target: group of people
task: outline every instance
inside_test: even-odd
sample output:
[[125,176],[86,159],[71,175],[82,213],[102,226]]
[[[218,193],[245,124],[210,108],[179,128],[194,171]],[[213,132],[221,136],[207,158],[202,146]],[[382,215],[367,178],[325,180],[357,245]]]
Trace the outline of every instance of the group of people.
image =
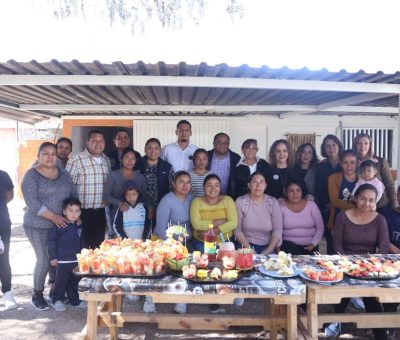
[[[343,254],[400,252],[398,201],[388,162],[372,153],[372,139],[365,133],[354,138],[353,149],[344,150],[341,141],[334,135],[326,135],[321,145],[322,162],[318,159],[315,147],[309,143],[300,145],[292,158],[288,141],[282,138],[272,143],[268,161],[257,156],[258,147],[256,139],[248,139],[243,142],[240,155],[229,149],[230,137],[222,132],[215,135],[212,150],[207,151],[190,143],[192,133],[190,121],[181,120],[176,127],[177,142],[163,146],[157,138],[149,138],[145,145],[145,157],[132,148],[128,131],[122,128],[116,131],[113,150],[108,155],[104,155],[105,137],[101,131],[93,130],[88,134],[86,149],[69,159],[73,144],[68,138],[61,138],[56,145],[46,142],[39,147],[37,163],[23,176],[22,189],[27,208],[24,220],[24,230],[35,251],[37,260],[34,272],[34,291],[31,304],[40,311],[49,308],[43,294],[47,272],[51,286],[50,302],[57,310],[64,309],[65,292],[71,305],[84,307],[83,303],[73,292],[77,285],[69,273],[76,258],[71,257],[71,252],[84,247],[97,248],[105,238],[107,225],[109,237],[150,238],[166,239],[166,230],[169,225],[179,224],[185,226],[189,234],[187,243],[191,250],[204,251],[204,235],[211,223],[220,243],[222,238],[234,241],[238,247],[251,247],[255,253],[271,254],[279,249],[294,255],[313,254],[318,248],[321,240],[325,235],[328,255],[338,251]],[[11,293],[11,272],[1,265],[2,291]],[[9,222],[1,216],[1,235],[7,251],[9,246],[8,226]],[[13,185],[6,181],[2,185],[1,208],[11,199],[8,193]]]

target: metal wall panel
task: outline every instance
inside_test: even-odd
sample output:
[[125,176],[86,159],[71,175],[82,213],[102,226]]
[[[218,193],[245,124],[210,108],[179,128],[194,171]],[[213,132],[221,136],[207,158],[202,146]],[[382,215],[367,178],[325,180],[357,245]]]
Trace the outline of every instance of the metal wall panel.
[[[167,120],[135,120],[133,130],[134,148],[143,154],[146,140],[150,138],[155,137],[159,139],[162,146],[169,143],[175,142],[177,139],[175,132],[177,123],[180,119],[173,120],[169,119]],[[192,132],[191,143],[208,150],[213,147],[212,143],[215,134],[219,132],[226,132],[229,136],[230,130],[230,124],[228,120],[206,119],[203,120],[197,120],[191,121],[189,120],[192,126]]]
[[343,128],[343,138],[342,142],[345,149],[352,148],[353,143],[353,139],[360,133],[367,133],[372,139],[373,144],[372,147],[373,153],[379,156],[384,158],[388,161],[390,166],[392,166],[393,154],[393,129],[383,128]]

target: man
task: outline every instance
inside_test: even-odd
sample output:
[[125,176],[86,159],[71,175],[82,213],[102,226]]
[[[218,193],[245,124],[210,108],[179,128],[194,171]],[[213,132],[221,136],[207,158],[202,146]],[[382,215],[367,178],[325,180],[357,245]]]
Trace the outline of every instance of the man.
[[208,151],[209,159],[209,163],[210,171],[215,174],[219,176],[221,180],[221,189],[223,194],[227,194],[232,196],[233,192],[233,171],[235,167],[240,160],[240,156],[234,152],[229,149],[230,141],[230,137],[226,133],[220,132],[215,135],[213,143],[214,149]]
[[190,122],[186,120],[182,120],[178,122],[176,132],[175,132],[178,137],[177,142],[165,145],[162,149],[161,154],[161,158],[171,164],[174,172],[183,170],[188,171],[192,170],[193,166],[192,156],[194,152],[198,147],[190,143],[190,136],[192,135],[191,126]]
[[11,283],[12,275],[9,256],[11,229],[11,222],[7,205],[14,197],[14,187],[10,177],[6,172],[0,170],[0,276],[1,288],[3,295],[3,299],[4,309],[7,310],[14,309],[18,307],[11,290]]
[[[120,169],[121,163],[121,155],[123,150],[131,145],[129,133],[126,129],[122,128],[118,128],[115,133],[114,140],[114,144],[115,146],[107,156],[109,157],[111,165],[111,169],[112,171]],[[141,154],[135,150],[136,161],[137,159],[134,169],[136,170],[140,170],[142,165],[141,158]]]
[[103,195],[103,189],[106,178],[111,168],[110,161],[108,157],[104,155],[105,142],[104,133],[96,129],[89,132],[85,150],[72,158],[68,161],[66,169],[69,173],[77,189],[80,200],[82,204],[82,212],[81,216],[83,225],[83,235],[86,247],[95,248],[99,246],[104,239],[105,234],[106,222]]

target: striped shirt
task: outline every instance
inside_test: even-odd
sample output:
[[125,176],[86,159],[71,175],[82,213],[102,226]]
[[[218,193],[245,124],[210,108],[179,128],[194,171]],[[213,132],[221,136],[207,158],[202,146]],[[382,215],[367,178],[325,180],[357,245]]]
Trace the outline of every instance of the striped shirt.
[[207,172],[207,173],[203,175],[199,175],[195,173],[192,171],[189,172],[191,179],[191,193],[193,197],[200,197],[205,195],[204,192],[204,187],[203,185],[205,177],[211,173],[212,172]]
[[69,160],[67,164],[66,169],[69,173],[76,188],[81,202],[84,209],[97,208],[103,208],[105,204],[103,197],[104,184],[107,176],[110,171],[111,167],[109,158],[103,154],[100,164],[93,157],[86,148],[84,151],[76,155]]

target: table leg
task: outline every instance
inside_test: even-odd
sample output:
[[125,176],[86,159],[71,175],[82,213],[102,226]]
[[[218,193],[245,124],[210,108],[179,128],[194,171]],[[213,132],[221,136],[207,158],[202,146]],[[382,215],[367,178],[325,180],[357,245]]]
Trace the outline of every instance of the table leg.
[[279,317],[279,316],[281,312],[281,306],[274,303],[274,301],[271,301],[271,315],[272,325],[270,333],[270,339],[274,340],[278,339],[278,328],[276,322],[276,318]]
[[[122,295],[112,295],[112,300],[108,303],[108,307],[107,309],[109,313],[116,312],[121,312],[122,306]],[[111,318],[112,325],[110,327],[110,336],[112,340],[114,340],[118,339],[118,334],[119,330],[118,327],[113,323],[117,322]]]
[[289,304],[288,303],[286,312],[287,316],[287,339],[297,339],[297,305]]
[[97,310],[98,302],[96,301],[88,301],[87,308],[87,316],[86,333],[84,339],[87,340],[95,340],[97,335],[97,327],[98,323]]
[[307,300],[307,328],[308,334],[311,339],[316,340],[318,339],[318,305],[316,304],[315,297],[315,292],[316,291],[311,288],[308,289]]

